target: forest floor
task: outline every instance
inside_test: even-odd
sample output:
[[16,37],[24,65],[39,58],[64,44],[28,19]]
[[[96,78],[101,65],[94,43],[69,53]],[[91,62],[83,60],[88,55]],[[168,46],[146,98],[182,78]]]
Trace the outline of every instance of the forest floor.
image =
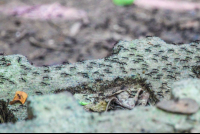
[[[80,0],[41,0],[17,0],[13,1],[1,0],[0,5],[0,53],[4,52],[5,55],[18,54],[25,55],[28,59],[31,62],[36,66],[61,64],[64,62],[74,63],[78,61],[84,60],[104,58],[106,56],[110,54],[114,44],[120,40],[132,40],[146,37],[147,36],[155,36],[159,37],[168,43],[188,43],[200,39],[199,30],[200,32],[200,11],[199,9],[180,11],[168,10],[160,8],[153,8],[147,9],[135,4],[128,6],[117,6],[113,4],[111,0]],[[46,18],[45,14],[42,16],[44,10],[49,10],[50,16],[54,13],[48,6],[52,6],[54,2],[55,8],[61,8],[66,11],[56,16],[55,19]],[[47,6],[43,9],[41,9],[42,4]],[[191,3],[196,2],[195,0],[191,0]],[[66,10],[72,8],[74,10]]]

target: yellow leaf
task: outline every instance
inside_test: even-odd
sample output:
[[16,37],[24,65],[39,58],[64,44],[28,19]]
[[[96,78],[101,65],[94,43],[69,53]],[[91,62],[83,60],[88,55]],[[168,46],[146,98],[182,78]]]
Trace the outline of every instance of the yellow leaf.
[[15,94],[15,96],[13,100],[13,101],[10,102],[10,105],[15,104],[13,103],[20,102],[22,104],[24,104],[28,96],[25,92],[21,91],[17,91]]

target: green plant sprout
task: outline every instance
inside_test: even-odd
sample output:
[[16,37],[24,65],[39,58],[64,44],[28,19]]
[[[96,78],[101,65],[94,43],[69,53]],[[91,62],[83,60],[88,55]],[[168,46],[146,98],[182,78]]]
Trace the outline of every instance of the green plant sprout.
[[83,106],[88,105],[90,103],[79,101],[79,104]]

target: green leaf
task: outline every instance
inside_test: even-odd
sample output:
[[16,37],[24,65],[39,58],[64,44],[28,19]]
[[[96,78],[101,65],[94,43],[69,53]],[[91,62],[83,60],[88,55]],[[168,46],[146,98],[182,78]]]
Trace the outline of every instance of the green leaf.
[[133,4],[135,0],[113,0],[113,2],[114,4],[119,6],[132,5]]

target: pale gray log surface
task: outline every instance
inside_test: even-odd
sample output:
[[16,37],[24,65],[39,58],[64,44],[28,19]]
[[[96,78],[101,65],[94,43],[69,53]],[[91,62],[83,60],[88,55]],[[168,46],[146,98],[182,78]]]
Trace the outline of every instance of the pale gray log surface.
[[[7,99],[12,100],[16,91],[23,91],[27,93],[32,105],[37,99],[38,103],[38,106],[34,105],[28,107],[35,109],[41,104],[41,108],[45,106],[44,102],[59,108],[62,104],[70,104],[70,106],[76,108],[76,104],[70,102],[66,102],[61,99],[56,102],[55,98],[62,98],[62,96],[51,95],[51,96],[38,97],[38,94],[46,95],[65,90],[74,93],[92,93],[100,91],[104,91],[109,87],[115,86],[120,84],[120,82],[127,83],[138,83],[139,79],[146,80],[145,84],[148,85],[148,90],[152,95],[152,99],[159,100],[166,99],[170,99],[172,86],[174,82],[184,79],[193,78],[197,77],[192,71],[192,67],[198,65],[200,61],[200,44],[197,43],[185,44],[178,46],[166,43],[158,38],[154,37],[152,38],[140,39],[129,42],[123,41],[119,42],[113,49],[113,55],[104,59],[94,60],[90,60],[73,64],[45,67],[35,67],[30,64],[25,57],[20,55],[0,56],[0,98],[7,101]],[[77,131],[88,132],[103,131],[112,132],[110,131],[125,132],[126,129],[129,132],[137,131],[138,132],[142,131],[159,132],[162,130],[165,132],[178,130],[179,126],[182,130],[181,122],[185,125],[184,129],[191,127],[191,123],[187,123],[186,116],[170,114],[162,112],[154,107],[150,107],[146,112],[146,108],[137,108],[132,111],[119,111],[101,115],[93,115],[80,110],[82,109],[77,106],[77,110],[72,110],[68,113],[72,118],[67,119],[63,118],[66,112],[65,110],[59,110],[61,115],[51,113],[50,115],[53,119],[52,123],[48,124],[49,118],[43,119],[39,117],[36,118],[37,122],[33,128],[38,128],[30,130],[33,127],[27,127],[35,120],[29,121],[23,121],[16,124],[27,125],[25,128],[17,131],[28,131],[32,132],[44,129],[43,125],[47,127],[46,131],[58,131],[63,132],[69,129],[69,132]],[[18,119],[24,120],[27,115],[26,112],[26,107],[21,107],[18,105],[13,105],[8,107],[9,109],[14,110],[13,112]],[[4,125],[0,125],[0,131],[14,131],[15,125],[8,125],[7,127],[11,127],[14,129],[7,129]],[[58,125],[59,120],[53,120],[58,117],[62,120],[60,126],[61,126],[61,130],[51,126]],[[65,125],[62,124],[70,124],[70,121],[74,126],[64,130]],[[45,102],[45,97],[50,99],[52,97],[56,104],[47,99]],[[179,96],[178,92],[172,94]],[[107,128],[104,126],[109,126],[110,130]],[[24,106],[28,106],[26,102]],[[155,116],[155,120],[151,116]],[[82,117],[81,119],[77,117],[76,116]],[[83,122],[82,127],[80,122]],[[40,98],[42,102],[39,102]],[[77,120],[77,123],[73,118]]]

